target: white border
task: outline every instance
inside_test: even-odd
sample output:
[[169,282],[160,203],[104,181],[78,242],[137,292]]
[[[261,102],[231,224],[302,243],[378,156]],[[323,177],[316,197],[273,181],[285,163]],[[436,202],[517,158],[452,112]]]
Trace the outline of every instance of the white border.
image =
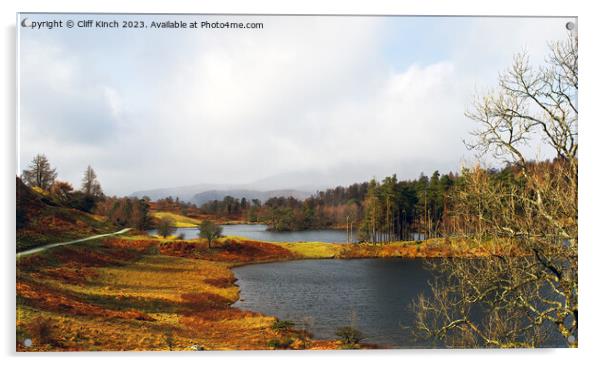
[[[572,364],[592,362],[601,355],[598,340],[602,326],[599,316],[602,300],[599,283],[602,254],[595,230],[600,207],[600,164],[597,157],[602,155],[600,137],[599,87],[602,83],[600,72],[600,12],[595,9],[595,1],[577,2],[551,0],[541,1],[509,0],[496,2],[469,0],[408,0],[396,2],[380,0],[360,1],[356,0],[320,1],[315,0],[295,1],[262,0],[252,2],[243,0],[229,1],[206,1],[195,3],[183,0],[165,1],[152,0],[140,1],[112,0],[56,0],[51,2],[42,0],[2,0],[0,14],[2,34],[2,71],[4,83],[1,93],[0,103],[4,115],[2,127],[3,164],[1,230],[4,234],[3,246],[2,315],[2,354],[5,361],[29,364],[44,362],[67,364],[103,364],[117,360],[133,361],[140,356],[149,364],[163,364],[173,356],[178,363],[230,362],[244,365],[251,363],[303,364],[316,361],[342,362],[350,364],[362,364],[374,356],[378,362],[389,363],[410,362],[449,364],[485,363],[496,364],[527,361]],[[14,283],[15,195],[14,174],[16,167],[16,103],[15,20],[17,11],[80,12],[135,12],[158,13],[162,12],[201,13],[282,13],[433,15],[500,15],[579,16],[581,89],[579,97],[581,114],[580,119],[581,160],[580,173],[580,233],[582,242],[580,252],[580,296],[581,308],[580,349],[544,350],[493,351],[487,350],[465,351],[432,350],[428,351],[415,350],[340,352],[230,352],[191,354],[146,353],[55,354],[26,355],[14,353]]]

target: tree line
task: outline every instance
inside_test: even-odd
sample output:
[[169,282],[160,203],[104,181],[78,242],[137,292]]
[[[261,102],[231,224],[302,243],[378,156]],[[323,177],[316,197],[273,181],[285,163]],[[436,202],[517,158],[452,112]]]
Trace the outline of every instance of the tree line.
[[[465,202],[462,195],[466,187],[469,170],[465,169],[458,173],[449,172],[443,175],[436,170],[430,177],[422,174],[415,180],[399,180],[395,174],[379,181],[375,179],[365,182],[320,191],[302,201],[293,197],[273,197],[264,202],[255,199],[250,202],[244,198],[239,199],[228,196],[221,200],[213,200],[202,205],[199,210],[203,213],[224,217],[244,219],[250,222],[266,223],[272,231],[289,231],[313,229],[336,228],[357,232],[359,239],[366,242],[379,243],[403,240],[422,240],[435,237],[452,236],[459,232],[476,231],[474,218],[460,212]],[[508,163],[505,167],[498,169],[484,169],[484,173],[493,181],[510,186],[520,186],[521,180],[515,165]],[[549,166],[551,161],[530,164]]]
[[[184,201],[179,199],[179,197],[174,198],[171,196],[166,197],[158,199],[153,204],[155,209],[161,211],[167,211],[172,212],[186,216],[193,215],[197,215],[202,214],[201,210],[193,203]],[[150,201],[150,197],[144,196],[143,199],[149,201]]]

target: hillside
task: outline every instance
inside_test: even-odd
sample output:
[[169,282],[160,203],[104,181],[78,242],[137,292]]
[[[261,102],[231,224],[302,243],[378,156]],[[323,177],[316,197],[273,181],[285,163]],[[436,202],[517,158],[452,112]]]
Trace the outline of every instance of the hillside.
[[129,196],[141,198],[145,196],[149,197],[153,201],[169,197],[176,198],[185,202],[190,202],[198,204],[197,200],[203,203],[212,200],[219,200],[228,195],[237,198],[241,198],[266,200],[272,197],[281,196],[292,196],[298,199],[304,199],[310,196],[312,192],[319,190],[325,189],[329,186],[336,186],[341,184],[301,184],[296,183],[294,179],[290,181],[281,176],[274,176],[276,177],[263,179],[253,183],[245,184],[201,184],[145,190],[135,191]]
[[213,184],[198,184],[196,185],[182,186],[178,187],[162,188],[137,191],[132,193],[131,196],[141,198],[145,196],[149,197],[153,201],[169,197],[178,198],[183,201],[190,202],[195,195],[201,192],[214,189],[227,189],[231,187]]
[[102,233],[112,232],[115,228],[105,218],[78,210],[62,206],[48,197],[42,192],[35,191],[27,186],[17,177],[16,182],[16,248],[18,252],[51,243],[80,238]]
[[239,199],[245,198],[249,201],[254,199],[258,199],[263,202],[274,197],[293,197],[302,201],[312,195],[308,192],[290,189],[263,191],[242,189],[238,190],[231,189],[229,190],[210,190],[194,195],[191,201],[199,206],[207,202],[214,200],[222,200],[224,197],[229,196]]

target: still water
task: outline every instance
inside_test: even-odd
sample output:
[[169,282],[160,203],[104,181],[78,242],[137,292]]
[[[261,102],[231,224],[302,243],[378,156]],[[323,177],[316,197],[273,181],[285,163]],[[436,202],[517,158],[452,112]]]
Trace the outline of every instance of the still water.
[[[223,225],[223,230],[222,235],[227,236],[239,236],[248,238],[254,240],[272,242],[312,242],[347,243],[347,234],[345,230],[324,229],[322,230],[312,230],[289,232],[272,232],[267,230],[267,225],[259,224],[242,224],[238,225]],[[191,239],[198,238],[199,229],[193,228],[178,228],[174,234],[176,235],[183,234],[186,239]],[[157,234],[157,230],[149,230],[148,233],[153,235]],[[355,234],[353,238],[355,241]]]
[[421,293],[429,293],[428,281],[432,276],[431,272],[424,267],[424,259],[391,259],[323,260],[309,260],[249,265],[233,269],[241,289],[240,300],[233,306],[259,312],[295,322],[299,328],[306,327],[317,339],[333,339],[337,328],[345,326],[352,326],[360,330],[366,337],[365,341],[387,347],[401,348],[406,347],[424,347],[429,345],[415,343],[411,338],[410,331],[402,327],[412,325],[414,317],[409,307],[412,301]]

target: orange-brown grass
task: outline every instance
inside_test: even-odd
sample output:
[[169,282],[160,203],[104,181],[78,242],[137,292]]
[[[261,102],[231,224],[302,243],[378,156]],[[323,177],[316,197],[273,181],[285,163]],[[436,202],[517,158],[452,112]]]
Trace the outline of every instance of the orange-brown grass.
[[100,316],[107,318],[118,318],[144,320],[148,320],[153,321],[154,319],[137,310],[133,309],[122,311],[107,309],[99,305],[93,304],[80,299],[76,295],[58,290],[53,290],[44,285],[22,282],[17,282],[17,292],[20,298],[20,303],[25,304],[35,303],[38,308],[48,311],[52,311],[75,315]]
[[[282,248],[261,243],[255,248],[248,242],[239,247],[232,247],[233,243],[222,246],[222,250],[206,254],[209,259],[180,257],[160,254],[156,246],[160,241],[112,238],[78,245],[60,247],[35,255],[23,257],[17,263],[17,351],[134,350],[250,349],[269,349],[268,342],[283,338],[283,334],[274,332],[271,328],[275,318],[230,307],[238,298],[238,288],[230,266],[248,254],[247,260],[280,258]],[[334,348],[338,346],[335,341],[300,340],[302,334],[294,332],[285,335],[295,338],[290,348]],[[22,342],[27,338],[33,339],[33,346],[25,347]],[[284,257],[293,257],[288,251],[284,251]],[[220,262],[223,258],[230,262]]]
[[[287,348],[332,349],[342,346],[336,341],[313,340],[300,331],[276,332],[271,328],[275,318],[230,307],[239,297],[231,267],[245,263],[311,258],[487,256],[493,253],[514,254],[513,247],[497,243],[476,245],[458,240],[435,239],[422,242],[397,242],[383,245],[355,244],[350,245],[321,243],[268,243],[235,238],[222,238],[211,248],[199,240],[168,241],[137,237],[111,238],[55,248],[38,254],[20,258],[17,263],[17,350],[24,351],[122,350],[256,349],[268,349],[270,344]],[[22,344],[25,338],[33,339],[33,347],[26,348]]]
[[482,257],[487,257],[493,255],[522,255],[517,246],[499,240],[495,242],[485,242],[478,245],[459,239],[452,239],[438,238],[421,241],[396,242],[384,244],[360,244],[342,245],[341,249],[336,256],[338,258],[354,258],[387,257],[426,258],[449,257],[463,257],[467,258]]
[[214,243],[210,249],[206,242],[201,242],[197,240],[162,242],[159,249],[162,254],[183,257],[190,257],[208,260],[235,263],[263,262],[301,258],[299,256],[287,249],[278,245],[265,242],[237,239],[224,239]]
[[17,222],[16,243],[18,252],[42,245],[86,237],[96,234],[113,232],[117,229],[105,218],[78,210],[62,206],[48,197],[48,193],[40,189],[32,189],[24,185],[18,177],[16,183],[16,205],[18,218]]

